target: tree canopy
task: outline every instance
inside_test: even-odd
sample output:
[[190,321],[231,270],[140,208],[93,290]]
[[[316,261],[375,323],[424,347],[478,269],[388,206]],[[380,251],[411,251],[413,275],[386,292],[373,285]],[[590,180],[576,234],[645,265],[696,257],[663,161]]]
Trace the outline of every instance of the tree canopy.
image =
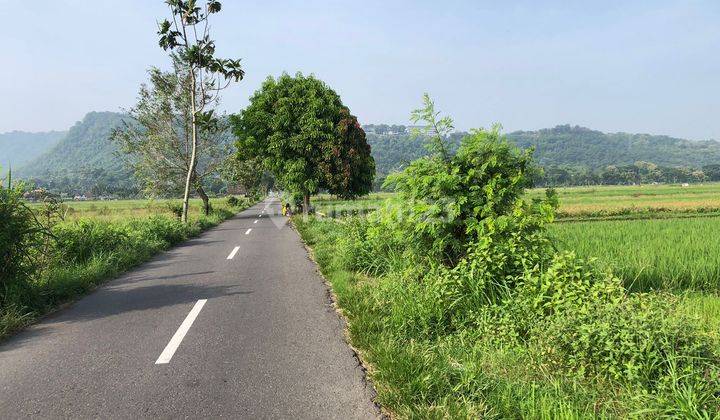
[[362,129],[355,118],[343,104],[338,94],[323,82],[312,76],[306,76],[298,73],[293,77],[285,73],[277,79],[269,77],[251,98],[249,106],[231,119],[237,139],[236,146],[240,160],[259,158],[264,167],[273,173],[280,185],[287,190],[304,196],[306,211],[309,205],[309,197],[323,189],[345,197],[352,197],[369,192],[374,174],[374,163]]

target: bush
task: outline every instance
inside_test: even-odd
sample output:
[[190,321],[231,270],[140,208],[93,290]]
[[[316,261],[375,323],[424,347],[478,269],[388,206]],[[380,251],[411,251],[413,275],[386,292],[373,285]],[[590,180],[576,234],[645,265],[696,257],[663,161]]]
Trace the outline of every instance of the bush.
[[[508,215],[522,205],[521,198],[524,188],[530,185],[531,160],[529,151],[521,152],[498,133],[500,128],[496,127],[489,131],[476,130],[463,139],[456,155],[446,162],[440,159],[431,157],[414,161],[404,171],[389,175],[383,187],[393,187],[398,194],[389,206],[379,209],[374,219],[376,223],[383,225],[383,229],[399,229],[418,254],[427,254],[449,266],[453,266],[466,254],[468,245],[475,242],[485,227],[483,221]],[[550,198],[535,208],[540,215],[551,216],[555,202]]]
[[228,196],[226,200],[228,205],[231,207],[237,207],[240,205],[240,201],[237,197],[233,196]]
[[176,202],[172,201],[172,202],[165,203],[169,211],[174,214],[177,218],[181,218],[182,216],[183,210],[183,206],[182,202]]
[[22,199],[22,190],[20,186],[12,186],[8,179],[7,187],[2,186],[0,181],[0,306],[4,306],[8,294],[19,293],[28,287],[27,283],[36,272],[35,247],[39,247],[42,243],[42,239],[47,233],[46,229],[40,224],[31,210],[25,204]]

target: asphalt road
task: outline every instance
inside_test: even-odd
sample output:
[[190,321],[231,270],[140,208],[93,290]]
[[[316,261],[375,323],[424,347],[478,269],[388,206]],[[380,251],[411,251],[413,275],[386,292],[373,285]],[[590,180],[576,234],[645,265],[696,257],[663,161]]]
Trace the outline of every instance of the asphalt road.
[[380,415],[372,401],[373,391],[343,337],[343,323],[331,307],[326,288],[297,235],[279,214],[279,202],[267,200],[97,289],[93,293],[0,344],[0,418],[197,418],[202,417],[257,418],[375,418]]

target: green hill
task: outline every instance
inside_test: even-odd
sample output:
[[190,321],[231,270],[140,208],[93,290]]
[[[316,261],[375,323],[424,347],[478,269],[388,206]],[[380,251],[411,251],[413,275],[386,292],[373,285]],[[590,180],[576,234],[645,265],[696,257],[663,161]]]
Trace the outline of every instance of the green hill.
[[[622,184],[644,182],[692,182],[710,180],[720,180],[720,141],[694,141],[659,135],[616,133],[607,133],[576,126],[565,125],[536,131],[519,131],[507,134],[508,140],[524,150],[533,146],[535,162],[546,170],[536,176],[537,185]],[[405,126],[383,125],[365,125],[377,169],[376,188],[380,185],[388,173],[401,168],[411,161],[427,154],[422,138],[413,138]],[[454,148],[466,133],[454,133],[451,143]]]
[[684,167],[699,167],[720,163],[720,141],[693,141],[661,135],[617,133],[607,133],[576,126],[563,125],[554,128],[535,131],[519,131],[508,134],[508,138],[520,148],[535,147],[535,160],[540,166],[555,165],[579,166],[594,169],[614,165],[631,165],[638,161],[651,162],[659,166]]
[[116,154],[117,147],[110,139],[111,131],[120,125],[125,117],[123,114],[111,112],[90,112],[80,122],[76,123],[56,145],[40,156],[29,162],[18,171],[18,177],[35,180],[38,184],[60,191],[92,192],[97,195],[112,192],[124,192],[137,190],[131,172]]
[[11,168],[18,168],[26,164],[39,156],[54,146],[67,132],[54,131],[33,133],[16,131],[0,134],[0,166],[3,172]]
[[[544,178],[538,179],[538,185],[567,185],[597,183],[670,182],[688,182],[720,179],[720,141],[694,141],[658,135],[617,133],[606,133],[575,126],[564,125],[535,131],[517,131],[507,135],[510,141],[522,148],[535,147],[535,162],[546,169]],[[10,161],[18,176],[34,180],[39,184],[63,192],[130,193],[137,191],[133,176],[116,154],[117,147],[109,139],[110,132],[122,122],[124,114],[109,112],[91,112],[64,134],[60,132],[42,133],[8,133],[0,135],[0,162],[5,168]],[[427,154],[423,139],[410,136],[408,127],[397,125],[365,125],[367,136],[377,168],[376,187],[381,185],[386,175]],[[465,133],[455,133],[451,139],[454,148]]]

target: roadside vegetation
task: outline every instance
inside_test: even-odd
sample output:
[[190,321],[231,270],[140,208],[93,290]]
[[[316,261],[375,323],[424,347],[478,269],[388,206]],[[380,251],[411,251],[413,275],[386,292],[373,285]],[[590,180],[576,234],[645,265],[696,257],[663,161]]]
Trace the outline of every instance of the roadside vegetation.
[[45,203],[31,206],[22,200],[22,185],[12,185],[11,180],[4,180],[0,192],[0,217],[3,221],[0,231],[0,338],[20,329],[61,305],[87,293],[98,285],[147,260],[157,253],[194,236],[230,217],[251,203],[250,199],[232,197],[214,200],[211,213],[205,216],[201,200],[194,200],[189,223],[181,222],[182,203],[178,201],[156,202],[135,200],[130,202],[82,203],[68,205],[49,199]]
[[[554,224],[559,199],[555,192],[525,194],[532,171],[531,156],[512,147],[496,129],[475,131],[463,139],[455,156],[442,153],[443,135],[433,135],[432,156],[412,162],[404,171],[389,176],[386,185],[397,191],[366,215],[337,218],[297,218],[293,219],[337,295],[339,307],[348,319],[351,340],[369,366],[369,372],[377,388],[379,401],[388,411],[400,417],[589,418],[593,417],[712,418],[720,413],[720,376],[718,336],[702,318],[711,318],[719,305],[701,295],[635,291],[623,272],[607,261],[594,261],[593,250],[558,238],[571,224]],[[432,101],[417,114],[430,125],[438,122]],[[678,279],[657,281],[658,286],[686,290],[690,284]],[[608,231],[607,227],[584,233],[588,236]],[[705,310],[695,310],[693,303],[703,302]]]

